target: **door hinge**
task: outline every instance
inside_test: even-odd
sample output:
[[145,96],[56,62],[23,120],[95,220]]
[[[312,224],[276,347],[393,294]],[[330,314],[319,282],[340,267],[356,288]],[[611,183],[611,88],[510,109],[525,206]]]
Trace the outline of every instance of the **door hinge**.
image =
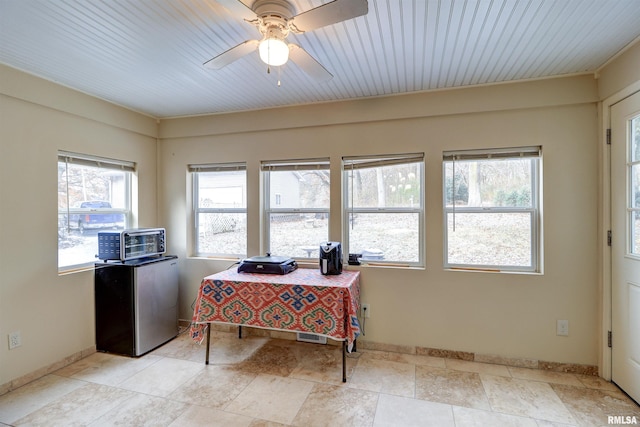
[[612,348],[612,331],[608,331],[607,336],[607,344],[609,348]]
[[607,244],[608,246],[612,246],[612,232],[613,231],[609,230],[607,232]]
[[611,145],[611,129],[607,129],[606,132],[606,143],[607,145]]

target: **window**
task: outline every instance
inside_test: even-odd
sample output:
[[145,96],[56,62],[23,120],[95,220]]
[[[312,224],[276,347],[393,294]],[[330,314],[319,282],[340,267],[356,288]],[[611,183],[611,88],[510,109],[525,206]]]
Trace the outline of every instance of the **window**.
[[445,240],[445,268],[476,268],[500,271],[540,271],[540,265],[540,201],[540,146],[508,149],[447,152],[443,153]]
[[189,169],[193,177],[194,201],[195,245],[195,254],[199,256],[210,256],[221,255],[243,257],[247,254],[247,202],[246,167],[245,163],[229,163],[225,164],[190,165]]
[[344,208],[345,206],[344,225],[346,245],[350,254],[362,254],[361,261],[391,262],[417,266],[424,265],[423,199],[424,153],[416,154],[369,157],[343,157]]
[[131,220],[131,210],[132,176],[136,165],[131,162],[108,159],[66,152],[58,152],[58,269],[67,269],[71,267],[87,265],[95,262],[98,251],[97,232],[107,230],[121,230],[127,228]]
[[264,202],[265,214],[264,229],[266,246],[265,250],[274,256],[301,257],[317,257],[320,244],[328,239],[328,226],[330,199],[329,159],[314,159],[310,160],[275,161],[262,163],[262,168],[265,198]]

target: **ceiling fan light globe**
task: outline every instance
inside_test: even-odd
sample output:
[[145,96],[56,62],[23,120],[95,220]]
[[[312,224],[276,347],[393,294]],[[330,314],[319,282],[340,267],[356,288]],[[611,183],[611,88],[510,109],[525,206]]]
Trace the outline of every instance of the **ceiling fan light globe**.
[[289,47],[284,41],[277,38],[269,38],[260,42],[259,49],[260,59],[267,64],[273,66],[279,66],[284,64],[287,62],[289,55]]

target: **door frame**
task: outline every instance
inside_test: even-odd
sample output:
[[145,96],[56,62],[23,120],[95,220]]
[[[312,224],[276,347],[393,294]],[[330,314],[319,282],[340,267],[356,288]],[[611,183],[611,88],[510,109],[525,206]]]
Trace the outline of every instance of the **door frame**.
[[601,119],[599,137],[599,193],[598,215],[600,219],[598,223],[598,234],[599,252],[601,263],[599,279],[601,292],[600,310],[599,353],[598,357],[599,375],[607,380],[611,380],[612,368],[612,350],[608,345],[608,332],[612,330],[612,249],[607,242],[607,233],[611,228],[611,181],[610,158],[610,145],[606,144],[607,130],[611,128],[611,115],[610,110],[612,106],[633,94],[640,91],[640,81],[638,81],[602,101],[598,108]]

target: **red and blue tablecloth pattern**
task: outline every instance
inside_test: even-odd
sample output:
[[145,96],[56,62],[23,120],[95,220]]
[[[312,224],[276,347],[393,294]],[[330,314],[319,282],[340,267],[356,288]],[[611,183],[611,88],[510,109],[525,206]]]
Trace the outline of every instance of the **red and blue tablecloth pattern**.
[[207,323],[216,322],[278,330],[304,332],[320,335],[339,340],[346,340],[349,345],[360,335],[360,328],[358,318],[360,284],[358,271],[344,271],[339,275],[322,275],[318,269],[306,269],[300,268],[286,275],[238,273],[236,269],[227,270],[205,277],[202,281],[194,310],[191,329],[191,337],[198,342],[202,342]]

